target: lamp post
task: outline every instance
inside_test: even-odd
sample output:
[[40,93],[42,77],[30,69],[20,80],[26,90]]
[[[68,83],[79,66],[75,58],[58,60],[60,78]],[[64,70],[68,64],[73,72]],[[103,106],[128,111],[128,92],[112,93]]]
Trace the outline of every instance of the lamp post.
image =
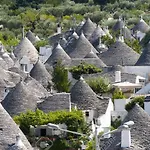
[[[134,125],[134,122],[133,121],[129,121],[127,122],[126,122],[122,125],[120,126],[116,129],[112,131],[105,133],[104,134],[99,137],[101,138],[98,137],[98,133],[97,128],[98,128],[96,125],[95,130],[95,150],[101,150],[100,145],[100,139],[104,137],[106,135],[114,133],[120,131],[122,131],[123,128],[130,128],[128,127]],[[59,125],[54,124],[50,123],[46,124],[49,125],[47,126],[53,129],[56,129],[66,132],[82,136],[86,136],[87,138],[87,135],[85,134],[80,133],[73,131],[68,130],[60,128]]]

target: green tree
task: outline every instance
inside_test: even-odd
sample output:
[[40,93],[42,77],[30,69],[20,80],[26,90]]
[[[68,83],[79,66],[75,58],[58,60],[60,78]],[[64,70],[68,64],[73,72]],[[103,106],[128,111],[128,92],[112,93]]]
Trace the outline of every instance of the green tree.
[[81,63],[77,66],[75,66],[69,69],[70,73],[71,72],[73,76],[73,78],[78,79],[79,79],[82,74],[90,74],[97,73],[103,71],[99,68],[98,68],[95,66],[91,64],[88,64],[84,62]]
[[87,80],[86,81],[91,88],[92,88],[95,93],[106,93],[110,91],[111,89],[110,83],[108,79],[106,78],[100,77],[96,77],[98,78],[90,78]]
[[139,104],[143,109],[144,107],[144,96],[141,96],[133,98],[133,100],[130,100],[132,101],[125,105],[127,106],[125,107],[127,111],[131,110],[135,105],[135,104]]
[[47,113],[45,113],[42,111],[38,109],[34,112],[29,110],[25,113],[21,113],[20,115],[14,117],[14,121],[18,124],[23,132],[27,135],[29,135],[30,124],[31,125],[33,126],[38,125],[42,125],[50,123],[58,124],[65,123],[67,126],[69,131],[70,130],[78,132],[85,133],[85,134],[89,132],[91,130],[89,130],[87,125],[84,119],[82,111],[79,111],[73,110],[70,112],[64,110],[60,111],[51,112]]
[[54,83],[54,88],[58,90],[58,92],[69,92],[70,88],[70,81],[68,79],[68,73],[67,69],[65,69],[64,65],[61,64],[61,61],[58,61],[54,68],[54,70],[52,74],[52,80]]
[[121,90],[117,88],[116,88],[113,93],[112,99],[114,102],[114,99],[124,99],[125,97],[125,96]]
[[115,38],[111,38],[107,35],[105,36],[103,36],[102,39],[102,43],[106,45],[107,47],[111,47],[109,46],[112,45],[114,42],[115,44]]

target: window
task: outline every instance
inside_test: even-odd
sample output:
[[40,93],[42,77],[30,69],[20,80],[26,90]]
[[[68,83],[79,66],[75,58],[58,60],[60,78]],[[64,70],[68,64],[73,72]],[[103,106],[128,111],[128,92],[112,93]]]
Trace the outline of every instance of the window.
[[40,132],[40,136],[46,136],[46,129],[41,129]]
[[89,111],[86,111],[85,114],[86,117],[89,117]]

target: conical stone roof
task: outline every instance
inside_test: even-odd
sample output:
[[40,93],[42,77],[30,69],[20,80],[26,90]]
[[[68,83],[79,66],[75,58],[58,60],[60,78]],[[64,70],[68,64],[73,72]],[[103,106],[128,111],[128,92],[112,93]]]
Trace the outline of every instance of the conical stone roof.
[[30,73],[31,77],[32,77],[38,81],[39,81],[40,85],[41,83],[46,89],[47,87],[49,85],[49,81],[50,83],[52,78],[51,76],[46,69],[44,64],[39,60],[37,62],[32,69]]
[[0,130],[1,128],[0,133],[1,131],[0,138],[0,148],[1,150],[5,150],[8,149],[9,146],[7,145],[10,145],[14,143],[15,143],[16,136],[18,136],[18,133],[21,137],[21,139],[23,143],[26,147],[29,150],[33,150],[33,149],[25,136],[13,120],[10,116],[2,106],[0,103]]
[[95,109],[98,107],[99,103],[99,101],[96,94],[94,92],[85,81],[81,76],[80,80],[78,80],[72,88],[71,91],[71,102],[77,104],[77,107],[82,110]]
[[71,62],[71,58],[69,56],[60,45],[59,43],[52,51],[52,53],[50,57],[48,59],[45,64],[51,66],[52,66],[59,61],[63,62],[62,63],[62,64],[67,65]]
[[123,28],[124,24],[123,20],[121,18],[119,19],[118,20],[113,27],[114,32],[115,31],[119,30]]
[[30,42],[26,37],[22,39],[19,45],[15,48],[14,53],[15,56],[19,59],[20,59],[24,56],[27,56],[29,59],[31,63],[35,64],[37,62],[38,58],[38,52],[31,42]]
[[135,38],[133,37],[130,30],[125,26],[122,28],[122,32],[124,39],[126,39],[131,40]]
[[90,19],[89,17],[81,28],[79,32],[79,35],[83,32],[86,38],[89,39],[92,34],[94,31],[96,27],[94,23],[90,20]]
[[140,55],[137,53],[131,48],[123,42],[119,41],[116,41],[115,43],[111,45],[109,49],[105,52],[103,52],[100,56],[100,57],[105,64],[109,66],[115,65],[119,65],[124,66],[122,65],[128,66],[132,66],[136,63],[139,58]]
[[74,45],[79,37],[76,32],[72,32],[74,33],[68,38],[68,43],[67,41],[66,45],[65,49],[64,49],[67,53],[73,49]]
[[84,58],[91,50],[95,53],[99,53],[98,52],[86,38],[83,33],[82,33],[75,43],[74,44],[72,48],[73,49],[71,49],[67,52],[71,58]]
[[25,84],[22,82],[20,82],[11,90],[10,91],[2,102],[2,104],[5,109],[11,116],[18,115],[23,112],[26,112],[28,110],[33,110],[33,112],[36,108],[37,101],[39,101],[39,100],[36,96],[31,93],[31,90],[26,88]]
[[98,24],[96,28],[90,37],[89,40],[92,44],[95,44],[97,42],[98,43],[99,42],[99,38],[105,35],[106,35],[106,34]]
[[131,29],[134,31],[140,31],[144,33],[148,32],[150,30],[150,26],[141,18],[139,22]]
[[29,30],[26,35],[26,37],[30,40],[32,44],[34,44],[40,40]]
[[135,66],[150,66],[150,42],[143,51],[137,62],[136,62]]

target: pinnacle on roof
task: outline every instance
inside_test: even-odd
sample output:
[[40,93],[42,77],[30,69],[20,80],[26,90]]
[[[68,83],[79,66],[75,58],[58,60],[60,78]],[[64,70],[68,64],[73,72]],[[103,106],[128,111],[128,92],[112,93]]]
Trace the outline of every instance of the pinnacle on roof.
[[22,39],[19,44],[15,49],[14,51],[14,55],[19,59],[20,59],[24,56],[27,56],[29,59],[31,63],[35,64],[37,62],[38,58],[38,52],[31,42],[30,42],[26,37]]
[[39,81],[40,85],[41,83],[46,89],[48,85],[52,78],[51,76],[46,69],[44,64],[39,60],[38,60],[36,64],[34,66],[30,72],[31,77],[32,77],[38,81]]

